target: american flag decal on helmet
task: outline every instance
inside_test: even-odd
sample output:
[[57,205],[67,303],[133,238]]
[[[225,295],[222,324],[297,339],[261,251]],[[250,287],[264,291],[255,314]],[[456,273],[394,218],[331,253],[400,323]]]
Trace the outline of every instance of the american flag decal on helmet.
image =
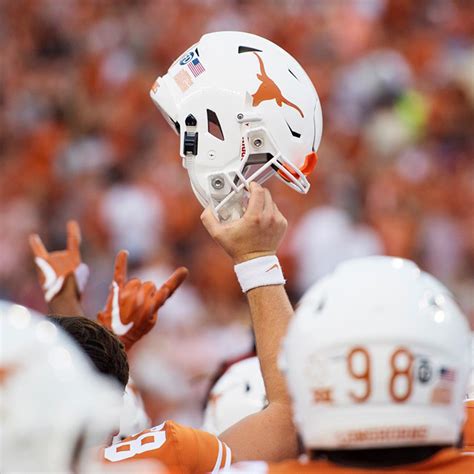
[[205,68],[204,67],[200,61],[199,58],[196,57],[187,64],[188,67],[194,76],[195,78],[204,72],[205,72]]
[[452,369],[445,367],[441,367],[440,372],[440,378],[441,380],[450,381],[452,382],[456,380],[456,371]]

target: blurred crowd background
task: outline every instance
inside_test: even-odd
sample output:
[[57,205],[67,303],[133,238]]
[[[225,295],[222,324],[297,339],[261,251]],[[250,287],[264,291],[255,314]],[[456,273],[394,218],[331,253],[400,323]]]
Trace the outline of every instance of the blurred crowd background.
[[26,237],[32,232],[39,232],[49,249],[65,248],[65,221],[76,217],[83,231],[83,258],[92,271],[83,301],[87,313],[93,318],[105,302],[116,252],[123,247],[130,251],[130,274],[161,283],[174,267],[185,264],[191,271],[189,280],[162,310],[156,329],[133,349],[133,372],[154,422],[166,417],[199,426],[202,401],[218,363],[251,349],[252,341],[245,300],[234,278],[231,262],[204,231],[199,218],[201,210],[192,193],[178,154],[178,140],[149,99],[148,92],[157,75],[164,74],[172,61],[205,32],[236,29],[259,34],[279,44],[297,58],[313,80],[323,105],[324,129],[318,167],[311,178],[311,193],[302,197],[276,180],[270,186],[276,201],[290,222],[281,257],[294,303],[307,287],[345,258],[383,253],[412,259],[447,284],[454,291],[474,326],[474,2],[464,0],[0,0],[0,298],[12,300],[45,311]]

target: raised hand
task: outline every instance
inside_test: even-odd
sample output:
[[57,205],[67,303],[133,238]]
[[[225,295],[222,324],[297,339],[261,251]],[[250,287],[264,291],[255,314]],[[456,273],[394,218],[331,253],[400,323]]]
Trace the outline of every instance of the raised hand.
[[188,275],[188,270],[183,267],[178,268],[158,290],[152,281],[143,283],[139,279],[133,278],[127,281],[127,264],[128,252],[122,249],[116,256],[113,279],[106,304],[103,311],[99,312],[97,318],[100,323],[112,331],[122,341],[127,351],[137,341],[150,331],[156,323],[158,310],[182,283]]
[[49,303],[54,297],[60,293],[64,286],[68,276],[72,275],[75,282],[77,297],[81,296],[88,279],[89,273],[88,266],[81,261],[80,249],[81,237],[79,225],[76,221],[72,220],[67,223],[67,246],[66,250],[48,252],[38,234],[32,234],[29,238],[29,242],[35,258],[35,262],[38,269],[39,280],[44,293],[45,300]]
[[219,222],[210,208],[205,209],[201,216],[202,222],[213,239],[219,243],[236,264],[262,256],[275,255],[287,227],[287,222],[273,201],[270,192],[255,182],[251,182],[250,187],[250,196],[247,208],[243,216],[239,219],[228,222]]

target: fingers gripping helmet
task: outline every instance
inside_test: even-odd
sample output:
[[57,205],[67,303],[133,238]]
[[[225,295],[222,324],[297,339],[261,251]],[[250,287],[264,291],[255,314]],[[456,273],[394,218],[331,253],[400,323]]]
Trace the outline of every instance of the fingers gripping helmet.
[[369,257],[344,262],[333,273],[316,284],[303,297],[284,344],[282,363],[293,402],[295,422],[306,447],[310,449],[348,449],[428,445],[452,445],[459,440],[464,417],[463,400],[466,392],[471,356],[469,327],[465,318],[445,287],[408,260],[385,257]]
[[205,412],[204,419],[203,429],[212,433],[218,435],[234,424],[246,417],[254,413],[261,411],[267,404],[266,393],[258,359],[257,357],[251,357],[238,362],[232,365],[219,379],[211,390]]
[[150,92],[153,101],[180,138],[180,153],[188,173],[194,193],[203,206],[212,205],[217,214],[225,219],[242,212],[242,196],[251,181],[262,183],[274,175],[299,192],[306,193],[310,187],[307,177],[316,164],[316,153],[322,134],[322,115],[318,96],[311,81],[299,63],[283,49],[262,37],[243,32],[217,32],[205,35],[174,62],[164,76],[157,79]]
[[90,466],[94,461],[88,455],[90,448],[98,446],[107,441],[108,436],[117,429],[122,399],[121,390],[112,382],[96,373],[85,356],[71,339],[52,323],[37,316],[23,306],[0,302],[0,469],[1,473],[18,472],[73,472],[90,472]]

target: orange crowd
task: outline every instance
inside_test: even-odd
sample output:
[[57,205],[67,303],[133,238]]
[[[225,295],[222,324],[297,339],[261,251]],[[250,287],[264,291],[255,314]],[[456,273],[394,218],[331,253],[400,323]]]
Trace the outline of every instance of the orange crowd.
[[244,298],[234,277],[231,262],[206,234],[199,219],[201,208],[193,194],[178,153],[178,140],[149,99],[150,86],[186,48],[208,31],[237,30],[253,32],[276,42],[297,58],[313,80],[322,103],[324,127],[317,168],[310,179],[312,187],[308,195],[299,195],[276,180],[269,183],[276,202],[289,220],[289,230],[281,257],[294,303],[314,280],[333,268],[343,258],[381,253],[412,259],[451,287],[474,326],[474,15],[473,3],[461,0],[281,0],[86,0],[0,0],[0,223],[0,297],[45,310],[27,240],[30,233],[39,231],[49,249],[64,248],[66,220],[77,218],[83,233],[82,256],[92,271],[83,304],[92,317],[104,306],[116,253],[123,248],[129,249],[131,273],[161,283],[176,266],[185,265],[191,270],[188,282],[164,308],[152,335],[136,348],[133,359],[135,378],[142,389],[151,416],[157,420],[164,416],[198,425],[202,400],[213,372],[223,359],[236,356],[252,347]]

